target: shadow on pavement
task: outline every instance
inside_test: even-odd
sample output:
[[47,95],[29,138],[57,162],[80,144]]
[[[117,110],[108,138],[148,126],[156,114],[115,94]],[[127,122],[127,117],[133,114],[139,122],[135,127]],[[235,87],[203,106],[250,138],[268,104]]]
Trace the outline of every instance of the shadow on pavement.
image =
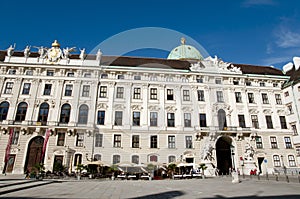
[[167,192],[159,193],[155,194],[147,195],[139,197],[129,198],[130,199],[169,199],[184,195],[184,193],[180,191],[169,191]]

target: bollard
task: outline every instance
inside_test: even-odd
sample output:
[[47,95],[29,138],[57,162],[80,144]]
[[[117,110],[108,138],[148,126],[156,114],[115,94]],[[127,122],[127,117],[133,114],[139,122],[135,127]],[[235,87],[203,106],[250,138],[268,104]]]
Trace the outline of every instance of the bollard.
[[269,180],[268,173],[267,171],[266,175],[266,179]]
[[286,179],[287,183],[289,183],[289,179],[287,175],[286,174]]
[[275,177],[276,181],[278,181],[278,175],[277,174],[275,175],[276,179]]

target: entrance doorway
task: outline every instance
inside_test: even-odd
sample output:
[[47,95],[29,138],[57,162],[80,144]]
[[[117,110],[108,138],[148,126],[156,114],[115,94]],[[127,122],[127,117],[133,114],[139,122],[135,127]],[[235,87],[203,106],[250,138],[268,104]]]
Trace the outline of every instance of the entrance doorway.
[[54,159],[53,170],[55,172],[59,172],[63,171],[63,156],[59,155],[55,155]]
[[232,141],[230,137],[226,136],[223,136],[219,138],[216,144],[216,150],[217,162],[217,166],[220,175],[228,175],[230,170],[232,167],[231,148],[230,148]]
[[8,160],[6,169],[6,173],[12,173],[15,161],[15,156],[17,155],[10,155]]
[[27,153],[24,169],[24,171],[28,171],[27,170],[30,172],[32,171],[36,164],[42,162],[41,159],[42,152],[44,140],[44,138],[40,136],[38,136],[34,138],[29,142]]

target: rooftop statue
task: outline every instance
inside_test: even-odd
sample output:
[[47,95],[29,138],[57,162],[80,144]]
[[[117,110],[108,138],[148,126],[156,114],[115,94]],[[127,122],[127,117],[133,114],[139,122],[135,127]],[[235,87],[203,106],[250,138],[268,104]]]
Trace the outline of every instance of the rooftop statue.
[[65,59],[69,58],[70,52],[75,52],[76,50],[75,51],[76,47],[71,47],[73,48],[65,47],[67,48],[63,48],[64,58],[67,58]]
[[38,49],[38,53],[40,56],[40,58],[45,58],[48,48],[42,46],[40,47],[34,46],[32,47]]
[[15,46],[10,45],[10,46],[7,50],[7,56],[11,57],[13,55],[16,44],[13,45]]
[[24,57],[27,57],[25,58],[29,57],[30,53],[31,46],[28,46],[28,44],[24,50]]
[[85,50],[85,48],[81,49],[80,48],[80,53],[79,57],[81,60],[85,60],[84,59],[86,55]]
[[62,56],[62,52],[60,48],[60,44],[59,44],[56,39],[52,44],[52,46],[47,52],[48,61],[51,63],[56,62],[58,62]]
[[101,61],[102,53],[100,49],[98,49],[96,56],[96,60]]

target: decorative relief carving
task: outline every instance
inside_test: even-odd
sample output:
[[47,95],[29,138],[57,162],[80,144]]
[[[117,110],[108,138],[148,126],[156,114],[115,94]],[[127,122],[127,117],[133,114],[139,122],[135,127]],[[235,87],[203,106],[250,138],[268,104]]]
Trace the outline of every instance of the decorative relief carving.
[[166,111],[170,112],[174,112],[178,109],[174,106],[166,106],[165,109]]
[[108,107],[109,106],[105,103],[98,103],[97,108],[100,109],[107,109]]
[[282,109],[278,109],[280,110],[277,110],[277,113],[280,115],[286,115],[286,111]]
[[159,111],[160,109],[160,107],[156,105],[149,105],[148,108],[150,111]]
[[124,110],[125,108],[126,107],[122,104],[115,104],[114,107],[114,109]]
[[249,113],[252,114],[258,114],[260,112],[256,109],[249,109]]
[[274,112],[270,109],[264,109],[263,112],[265,114],[272,114]]
[[194,110],[190,107],[182,107],[182,111],[187,112],[192,112]]
[[140,105],[131,105],[132,110],[142,110],[144,108]]

